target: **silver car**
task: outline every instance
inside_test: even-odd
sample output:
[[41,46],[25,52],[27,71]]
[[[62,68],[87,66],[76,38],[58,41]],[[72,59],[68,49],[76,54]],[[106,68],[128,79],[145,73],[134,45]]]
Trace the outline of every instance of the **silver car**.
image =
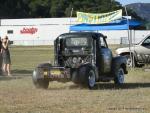
[[[148,36],[141,41],[137,44],[130,47],[130,50],[129,47],[122,48],[118,48],[116,51],[116,53],[117,55],[126,56],[127,60],[127,64],[130,68],[132,66],[141,67],[145,65],[143,64],[150,64],[150,35]],[[131,49],[131,53],[130,51]]]

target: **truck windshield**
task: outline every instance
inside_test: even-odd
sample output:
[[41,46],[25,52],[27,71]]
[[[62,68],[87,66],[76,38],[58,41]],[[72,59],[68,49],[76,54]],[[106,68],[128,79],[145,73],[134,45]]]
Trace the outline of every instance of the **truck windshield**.
[[69,37],[67,38],[66,39],[66,46],[68,47],[72,47],[77,46],[75,47],[80,46],[87,46],[85,47],[89,46],[89,41],[87,37]]

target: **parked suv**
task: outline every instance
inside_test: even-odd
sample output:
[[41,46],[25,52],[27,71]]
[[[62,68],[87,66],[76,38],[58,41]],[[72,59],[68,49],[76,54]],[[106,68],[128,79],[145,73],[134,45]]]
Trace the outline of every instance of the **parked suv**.
[[[129,48],[129,47],[122,48],[118,48],[116,51],[117,55],[124,56],[126,56],[127,60],[127,64],[130,68],[132,66],[141,67],[145,65],[143,64],[150,64],[150,35],[148,36],[141,41],[137,44],[130,47],[130,51]],[[131,49],[131,54],[130,52]]]

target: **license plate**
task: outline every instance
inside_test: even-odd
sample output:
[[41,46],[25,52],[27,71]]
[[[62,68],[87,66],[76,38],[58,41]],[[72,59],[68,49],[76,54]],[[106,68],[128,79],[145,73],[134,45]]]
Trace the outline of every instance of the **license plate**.
[[62,74],[60,70],[58,68],[57,70],[55,69],[53,70],[51,70],[50,73],[52,75],[61,75]]
[[44,76],[48,76],[48,71],[44,71]]

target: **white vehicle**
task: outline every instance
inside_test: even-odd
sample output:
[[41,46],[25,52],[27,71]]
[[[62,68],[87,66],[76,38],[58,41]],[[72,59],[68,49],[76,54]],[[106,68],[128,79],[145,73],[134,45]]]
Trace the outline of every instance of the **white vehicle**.
[[142,41],[137,44],[134,44],[136,45],[130,47],[131,51],[131,58],[130,56],[130,52],[129,47],[122,48],[118,48],[116,51],[116,54],[122,56],[126,56],[127,60],[127,64],[130,68],[132,66],[141,67],[145,65],[143,64],[150,64],[150,35],[148,36],[142,40]]

